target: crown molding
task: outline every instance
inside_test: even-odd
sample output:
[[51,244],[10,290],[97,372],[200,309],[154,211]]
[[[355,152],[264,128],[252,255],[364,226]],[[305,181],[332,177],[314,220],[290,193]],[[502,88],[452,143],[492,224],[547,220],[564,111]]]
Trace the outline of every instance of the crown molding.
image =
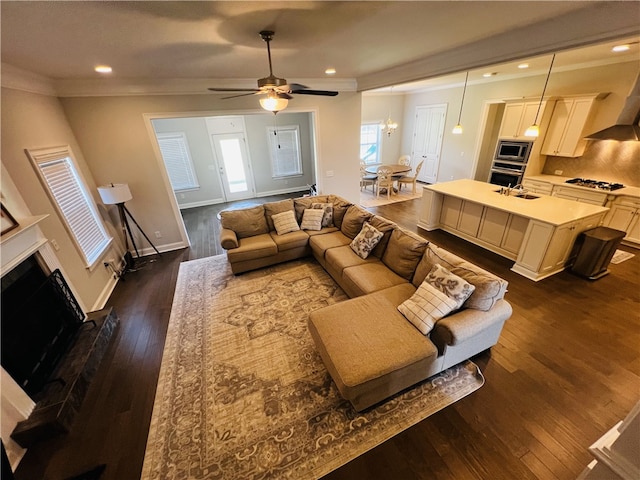
[[0,67],[1,69],[0,84],[3,88],[7,88],[45,95],[50,96],[57,96],[52,79],[14,66],[6,63],[1,63]]

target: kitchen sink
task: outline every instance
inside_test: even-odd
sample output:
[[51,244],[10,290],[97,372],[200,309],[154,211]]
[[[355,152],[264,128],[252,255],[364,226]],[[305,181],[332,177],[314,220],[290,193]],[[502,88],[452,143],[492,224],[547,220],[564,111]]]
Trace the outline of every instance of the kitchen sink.
[[[508,196],[530,200],[539,198],[539,196],[533,195],[526,193],[512,193]],[[503,191],[499,190],[495,190],[494,192],[499,194],[504,195]]]

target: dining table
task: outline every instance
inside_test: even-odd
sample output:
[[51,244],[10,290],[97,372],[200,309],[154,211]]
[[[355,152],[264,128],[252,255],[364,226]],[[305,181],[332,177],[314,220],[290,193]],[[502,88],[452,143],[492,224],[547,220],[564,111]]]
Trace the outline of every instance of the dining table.
[[[411,171],[412,169],[411,165],[397,164],[380,164],[382,165],[369,166],[365,168],[365,172],[371,174],[377,174],[378,168],[383,167],[389,168],[392,172],[392,176],[399,176],[404,173]],[[379,192],[383,194],[386,193],[386,188],[382,188]],[[397,193],[398,189],[395,187],[393,187],[393,193]]]
[[378,168],[383,167],[387,167],[391,169],[394,176],[399,174],[408,172],[412,170],[412,168],[410,165],[396,164],[382,164],[384,165],[367,166],[364,171],[370,174],[377,174]]

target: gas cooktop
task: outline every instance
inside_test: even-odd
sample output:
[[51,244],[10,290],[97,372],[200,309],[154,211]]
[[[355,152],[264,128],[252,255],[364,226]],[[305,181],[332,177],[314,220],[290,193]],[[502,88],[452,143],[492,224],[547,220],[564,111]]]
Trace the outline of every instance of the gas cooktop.
[[567,183],[579,186],[597,189],[603,190],[610,191],[616,190],[624,187],[624,185],[619,183],[612,183],[608,182],[589,179],[574,178],[564,182]]

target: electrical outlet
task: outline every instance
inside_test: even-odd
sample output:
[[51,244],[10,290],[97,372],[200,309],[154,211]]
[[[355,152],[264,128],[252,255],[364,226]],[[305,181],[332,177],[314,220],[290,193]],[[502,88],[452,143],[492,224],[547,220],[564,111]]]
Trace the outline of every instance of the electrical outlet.
[[55,239],[51,239],[50,241],[52,245],[56,251],[59,251],[60,249],[59,245]]
[[555,170],[555,175],[561,175],[563,174],[563,170]]
[[155,232],[155,237],[158,238],[162,238],[162,235],[160,231],[155,231],[154,234]]
[[333,177],[334,175],[334,171],[332,170],[327,170],[326,173],[326,177]]

